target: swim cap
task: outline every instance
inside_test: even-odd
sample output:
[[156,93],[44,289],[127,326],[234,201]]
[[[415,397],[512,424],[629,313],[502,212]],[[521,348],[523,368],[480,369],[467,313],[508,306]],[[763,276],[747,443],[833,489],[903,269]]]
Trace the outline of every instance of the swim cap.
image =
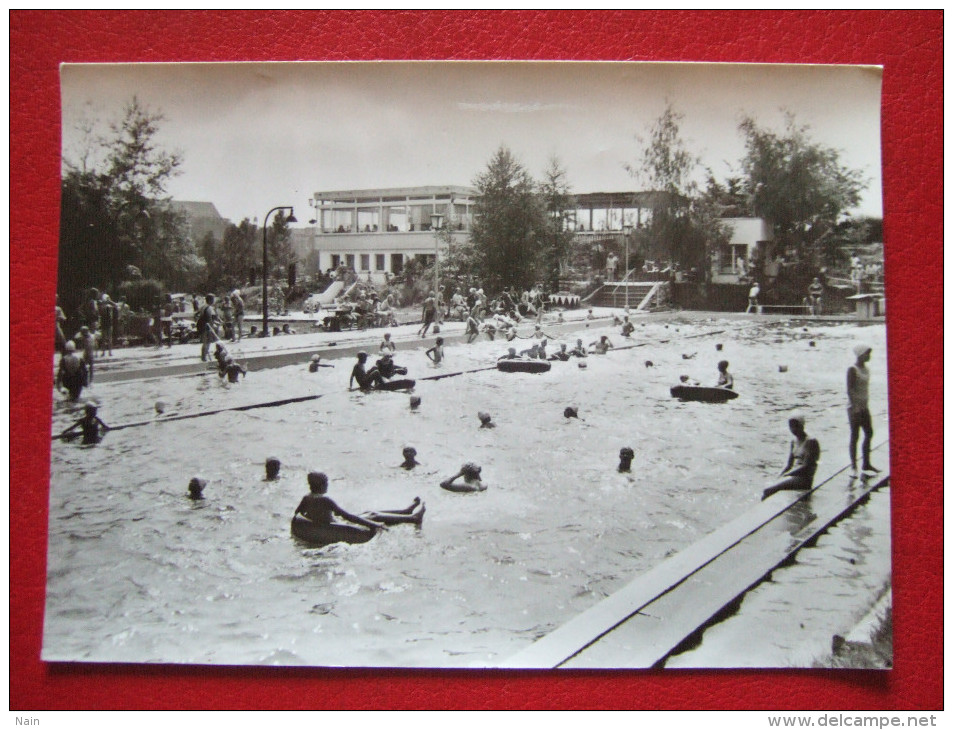
[[72,341],[67,341],[64,347],[67,353],[68,352],[73,352],[76,350],[76,346],[74,342]]
[[312,362],[316,362],[320,360],[321,356],[319,354],[315,354],[311,356],[311,360]]
[[854,354],[859,357],[868,352],[872,351],[871,347],[865,344],[857,344],[853,349]]
[[487,422],[491,420],[491,415],[487,412],[482,411],[478,413],[478,417],[481,422]]

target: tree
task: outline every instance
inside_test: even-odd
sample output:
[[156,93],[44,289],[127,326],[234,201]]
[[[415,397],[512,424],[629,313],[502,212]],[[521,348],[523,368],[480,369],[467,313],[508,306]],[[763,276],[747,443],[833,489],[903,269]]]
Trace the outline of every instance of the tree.
[[570,249],[574,234],[568,229],[567,220],[575,205],[567,178],[567,173],[558,158],[552,157],[543,175],[543,179],[539,186],[539,191],[543,205],[549,219],[549,230],[543,241],[543,265],[549,290],[555,293],[559,288],[560,273],[568,264]]
[[279,275],[283,272],[287,273],[291,265],[297,263],[297,256],[294,250],[290,228],[288,223],[288,219],[283,210],[278,210],[272,220],[272,224],[267,236],[267,243],[269,251],[269,263],[272,275]]
[[784,134],[780,134],[760,126],[752,117],[745,117],[738,126],[745,142],[746,153],[742,163],[745,179],[745,187],[755,214],[768,220],[773,227],[776,241],[799,259],[807,259],[816,265],[821,259],[824,242],[833,232],[842,213],[858,204],[860,195],[867,183],[859,170],[851,169],[842,164],[837,150],[812,141],[809,126],[797,124],[794,116],[789,113],[786,117]]
[[708,280],[710,273],[709,259],[713,250],[727,240],[726,228],[718,219],[718,211],[710,199],[701,194],[696,180],[701,160],[690,151],[681,136],[680,126],[684,117],[669,104],[650,128],[647,140],[637,137],[643,147],[638,165],[626,167],[633,176],[639,178],[648,189],[657,193],[649,222],[644,231],[649,256],[656,258],[668,257],[670,261],[685,270],[696,268]]
[[239,287],[252,278],[251,273],[261,264],[261,234],[259,228],[246,217],[238,226],[229,223],[223,235],[222,248],[223,276],[229,287]]
[[134,266],[147,278],[161,279],[168,287],[185,288],[200,272],[202,263],[186,233],[184,217],[170,208],[165,187],[181,165],[180,155],[160,149],[155,141],[163,116],[146,108],[134,97],[125,107],[121,118],[99,134],[95,123],[83,121],[79,149],[73,154],[64,154],[61,190],[60,254],[58,292],[65,305],[77,305],[86,287],[113,289],[124,279],[129,266]]
[[475,218],[471,232],[471,239],[475,248],[476,273],[489,292],[496,292],[505,286],[525,287],[536,281],[541,270],[540,242],[547,231],[552,230],[537,192],[537,186],[527,171],[506,146],[501,146],[489,162],[486,171],[476,177],[473,183],[478,192],[474,210]]

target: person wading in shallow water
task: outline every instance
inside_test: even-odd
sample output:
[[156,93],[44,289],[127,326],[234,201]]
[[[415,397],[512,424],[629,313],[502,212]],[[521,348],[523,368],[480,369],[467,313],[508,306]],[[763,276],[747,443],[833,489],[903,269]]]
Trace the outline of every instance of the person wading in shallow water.
[[82,435],[82,444],[86,445],[97,444],[101,441],[104,434],[110,427],[101,420],[97,415],[98,409],[96,405],[92,403],[87,403],[84,407],[85,415],[71,426],[59,434],[59,438],[68,439],[73,437],[78,429],[81,429]]

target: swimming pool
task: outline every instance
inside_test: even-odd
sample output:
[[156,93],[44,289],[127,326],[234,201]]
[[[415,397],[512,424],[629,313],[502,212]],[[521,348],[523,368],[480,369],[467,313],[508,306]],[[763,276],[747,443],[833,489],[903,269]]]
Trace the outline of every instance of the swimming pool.
[[[401,349],[395,359],[418,380],[419,410],[410,412],[407,394],[348,392],[349,359],[311,375],[303,365],[253,372],[239,386],[223,386],[215,375],[96,385],[102,419],[111,424],[149,419],[158,398],[167,402],[166,415],[321,393],[313,401],[115,431],[92,449],[56,442],[52,444],[48,576],[43,655],[44,660],[341,666],[468,667],[493,665],[602,599],[636,576],[752,506],[786,459],[788,413],[807,412],[807,431],[822,442],[822,465],[847,464],[844,376],[857,340],[873,345],[871,401],[875,432],[887,433],[884,326],[817,325],[735,319],[679,319],[645,321],[629,342],[601,323],[579,332],[587,343],[607,333],[616,345],[639,345],[588,358],[585,370],[571,360],[542,375],[504,374],[495,369],[427,382],[426,376],[490,365],[507,346],[501,341],[448,346],[442,369],[429,365],[421,350]],[[365,545],[308,548],[289,536],[289,520],[313,468],[329,474],[331,496],[348,511],[402,507],[419,495],[428,505],[423,527],[395,526]],[[677,402],[667,391],[681,373],[713,384],[719,359],[729,359],[740,398],[725,405]],[[487,492],[455,495],[437,487],[466,460],[482,464]],[[208,479],[204,503],[186,498],[186,483],[196,474]],[[273,454],[282,460],[281,480],[263,482],[263,460]],[[410,473],[398,468],[404,444],[415,446],[421,466]],[[619,449],[628,445],[636,452],[631,475],[616,473]],[[54,432],[76,416],[55,404]],[[479,410],[491,412],[496,429],[479,429]],[[566,405],[578,406],[580,419],[563,418]]]

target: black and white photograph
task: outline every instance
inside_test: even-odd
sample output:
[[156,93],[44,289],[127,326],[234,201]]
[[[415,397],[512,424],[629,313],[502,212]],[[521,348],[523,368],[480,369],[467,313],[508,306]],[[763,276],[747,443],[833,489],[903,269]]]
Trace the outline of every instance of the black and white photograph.
[[62,158],[43,661],[54,662],[483,669],[890,669],[893,661],[889,430],[881,152],[881,67],[871,66],[608,62],[387,62],[65,64],[61,66]]

